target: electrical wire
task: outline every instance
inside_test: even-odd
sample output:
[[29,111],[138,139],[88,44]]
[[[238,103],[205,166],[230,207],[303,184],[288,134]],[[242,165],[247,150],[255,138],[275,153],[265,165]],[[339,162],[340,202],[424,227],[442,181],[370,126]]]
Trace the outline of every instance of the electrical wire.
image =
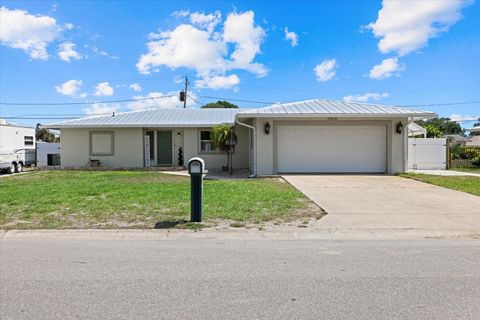
[[21,106],[55,106],[76,105],[99,104],[117,103],[128,102],[151,100],[167,98],[175,97],[178,95],[166,95],[158,97],[148,97],[133,99],[112,100],[98,101],[72,102],[61,103],[59,102],[35,103],[21,102],[0,102],[0,105]]

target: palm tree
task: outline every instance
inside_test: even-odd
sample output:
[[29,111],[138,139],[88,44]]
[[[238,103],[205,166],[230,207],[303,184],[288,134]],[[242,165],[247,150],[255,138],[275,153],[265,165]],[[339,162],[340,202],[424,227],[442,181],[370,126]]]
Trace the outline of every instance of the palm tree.
[[230,174],[233,174],[233,165],[231,157],[233,153],[236,144],[238,140],[233,126],[226,124],[222,124],[214,127],[212,131],[212,135],[211,138],[216,149],[218,149],[223,152],[226,152],[227,156],[227,164],[224,168],[230,172]]

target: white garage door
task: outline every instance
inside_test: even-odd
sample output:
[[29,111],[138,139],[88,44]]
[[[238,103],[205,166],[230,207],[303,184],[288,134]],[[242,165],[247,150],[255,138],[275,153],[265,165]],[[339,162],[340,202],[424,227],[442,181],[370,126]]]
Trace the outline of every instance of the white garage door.
[[320,125],[277,125],[277,166],[278,172],[288,173],[313,172],[338,172],[381,173],[386,172],[386,126],[382,125],[338,125],[334,126]]

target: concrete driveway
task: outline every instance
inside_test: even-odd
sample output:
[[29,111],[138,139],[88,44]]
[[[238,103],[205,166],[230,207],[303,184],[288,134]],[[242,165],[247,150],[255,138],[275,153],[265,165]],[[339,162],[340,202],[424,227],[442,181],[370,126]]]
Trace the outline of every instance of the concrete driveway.
[[315,228],[342,229],[397,229],[412,230],[419,229],[435,231],[440,235],[447,231],[451,234],[480,234],[480,197],[396,176],[376,175],[286,175],[282,177],[302,192],[327,212],[327,216],[318,221]]

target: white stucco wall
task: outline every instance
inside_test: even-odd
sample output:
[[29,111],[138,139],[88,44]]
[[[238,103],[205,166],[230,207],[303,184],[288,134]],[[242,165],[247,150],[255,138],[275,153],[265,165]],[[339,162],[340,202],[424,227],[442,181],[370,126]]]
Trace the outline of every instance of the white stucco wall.
[[[100,160],[102,166],[117,168],[128,168],[143,167],[144,163],[143,142],[143,128],[124,128],[98,129],[61,129],[61,157],[62,167],[67,168],[78,168],[87,166],[90,159],[96,159]],[[112,131],[114,134],[114,154],[106,156],[90,155],[90,131],[96,132],[101,131]]]
[[[295,120],[302,122],[332,124],[342,121],[347,121],[353,125],[367,121],[374,123],[375,121],[387,125],[387,173],[393,174],[405,171],[404,167],[407,156],[405,149],[407,134],[398,134],[394,131],[396,125],[400,120],[405,126],[408,122],[408,118],[386,119],[381,120],[372,118],[368,118],[344,120],[338,120],[318,119],[314,120],[310,119]],[[270,118],[258,118],[253,121],[257,131],[257,174],[264,175],[276,174],[275,165],[276,158],[275,151],[275,143],[274,139],[275,133],[275,123],[286,120]],[[264,131],[264,124],[268,121],[271,126],[271,132],[267,135]]]
[[[183,138],[185,166],[188,162],[188,160],[194,157],[200,157],[205,160],[206,168],[209,169],[221,169],[226,163],[227,159],[226,154],[220,153],[204,153],[200,152],[199,139],[199,135],[200,129],[196,128],[185,128]],[[238,141],[233,158],[233,167],[236,169],[243,169],[249,167],[249,134],[247,128],[237,126],[235,130],[237,135]]]

